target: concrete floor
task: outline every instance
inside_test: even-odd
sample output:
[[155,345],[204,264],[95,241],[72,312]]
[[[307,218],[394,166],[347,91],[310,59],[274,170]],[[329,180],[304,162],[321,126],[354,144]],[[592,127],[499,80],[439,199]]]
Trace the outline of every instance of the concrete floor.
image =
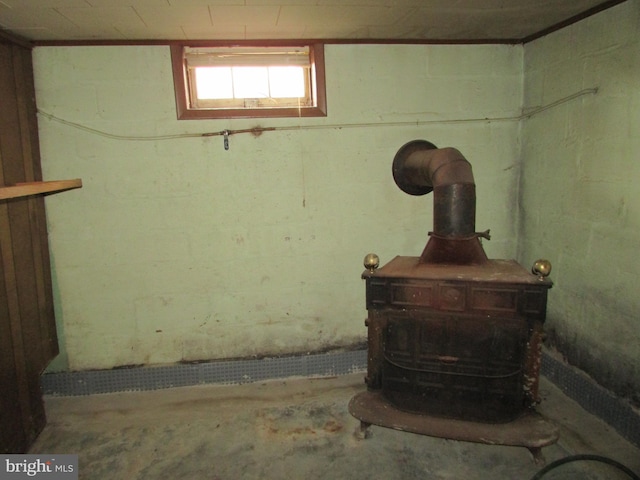
[[[364,390],[363,375],[358,374],[325,379],[292,379],[233,386],[208,385],[155,391],[108,394],[79,397],[44,397],[49,423],[29,453],[79,453],[79,478],[95,480],[110,479],[150,479],[229,480],[242,479],[279,480],[398,479],[529,480],[543,465],[535,464],[527,449],[446,440],[371,426],[372,437],[362,440],[353,435],[360,423],[348,413],[347,405],[353,395]],[[560,442],[542,450],[548,462],[576,453],[602,454],[622,463],[636,472],[640,472],[640,450],[624,440],[605,424],[587,413],[542,377],[540,390],[543,402],[537,411],[560,426]],[[593,462],[578,462],[565,465],[544,475],[544,479],[625,479],[630,477],[610,466]]]

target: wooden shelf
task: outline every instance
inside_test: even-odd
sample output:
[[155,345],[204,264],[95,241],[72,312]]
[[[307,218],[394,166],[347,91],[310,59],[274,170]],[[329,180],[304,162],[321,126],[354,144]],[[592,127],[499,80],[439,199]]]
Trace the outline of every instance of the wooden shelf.
[[15,185],[0,187],[0,200],[22,197],[32,195],[47,193],[55,193],[63,191],[82,187],[82,179],[72,179],[70,180],[62,180],[35,182],[19,183]]

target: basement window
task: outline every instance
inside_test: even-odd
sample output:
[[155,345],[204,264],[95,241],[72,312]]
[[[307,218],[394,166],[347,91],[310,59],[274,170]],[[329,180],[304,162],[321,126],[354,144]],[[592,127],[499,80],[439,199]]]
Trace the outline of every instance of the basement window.
[[324,53],[322,44],[264,46],[190,46],[182,44],[171,45],[175,93],[178,119],[250,118],[289,117],[313,117],[326,116],[326,102],[324,72]]

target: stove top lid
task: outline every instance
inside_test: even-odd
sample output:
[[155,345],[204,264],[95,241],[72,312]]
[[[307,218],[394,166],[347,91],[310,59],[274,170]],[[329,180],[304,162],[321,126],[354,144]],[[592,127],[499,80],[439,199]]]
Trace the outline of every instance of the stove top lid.
[[397,256],[378,270],[371,271],[367,270],[362,274],[362,278],[392,278],[478,282],[517,284],[529,284],[539,286],[551,287],[553,283],[546,277],[541,280],[538,276],[532,274],[514,260],[491,259],[486,263],[479,265],[424,264],[420,262],[420,257],[406,256]]

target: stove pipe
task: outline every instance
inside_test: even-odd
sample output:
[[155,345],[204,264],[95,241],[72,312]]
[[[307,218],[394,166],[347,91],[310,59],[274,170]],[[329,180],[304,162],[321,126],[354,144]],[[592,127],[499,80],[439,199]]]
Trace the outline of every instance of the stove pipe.
[[486,263],[488,259],[479,240],[479,236],[489,239],[489,232],[475,233],[475,210],[476,204],[475,185],[471,165],[456,148],[438,148],[433,144],[424,140],[414,140],[404,145],[395,155],[392,168],[394,180],[400,189],[411,195],[424,195],[434,191],[433,223],[434,231],[429,233],[430,238],[420,258],[421,263],[466,265]]

